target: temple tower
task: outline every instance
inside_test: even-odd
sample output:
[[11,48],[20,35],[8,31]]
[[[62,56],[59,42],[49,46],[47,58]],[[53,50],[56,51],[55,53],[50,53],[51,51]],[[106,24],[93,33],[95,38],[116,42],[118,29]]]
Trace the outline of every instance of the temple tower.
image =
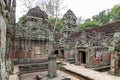
[[65,59],[68,60],[73,57],[74,51],[73,53],[75,46],[74,48],[74,43],[70,42],[72,41],[72,38],[69,38],[72,36],[70,35],[78,31],[77,26],[77,22],[76,21],[77,19],[75,15],[72,10],[69,9],[63,16],[61,26],[62,27],[61,31],[60,31],[63,36],[60,41],[61,42],[59,43],[64,45],[59,47],[64,48],[64,50],[62,49],[64,51],[61,52],[60,50],[61,53],[58,54],[64,54]]
[[20,51],[19,51],[20,53],[18,54],[25,53],[21,55],[21,58],[30,58],[28,57],[33,58],[40,59],[40,57],[45,57],[46,59],[49,53],[49,52],[53,51],[50,49],[52,49],[51,45],[52,43],[50,39],[50,36],[53,36],[51,35],[50,34],[49,24],[47,20],[48,19],[48,15],[37,6],[35,7],[30,9],[27,13],[27,14],[22,18],[25,19],[19,22],[19,26],[20,30],[19,35],[21,39],[20,41],[21,45]]
[[64,37],[68,37],[73,33],[78,31],[77,26],[76,19],[77,21],[77,19],[74,13],[69,9],[64,15],[62,19],[62,22],[61,27],[62,25],[61,33],[63,33]]

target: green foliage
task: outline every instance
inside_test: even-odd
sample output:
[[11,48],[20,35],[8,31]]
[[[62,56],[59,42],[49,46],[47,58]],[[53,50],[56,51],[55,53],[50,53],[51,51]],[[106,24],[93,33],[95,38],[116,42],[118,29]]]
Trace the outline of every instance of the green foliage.
[[110,14],[112,21],[115,21],[120,20],[120,5],[115,5],[111,10]]
[[96,21],[100,24],[105,24],[109,22],[110,20],[109,10],[104,11],[106,10],[103,11],[99,13],[99,14],[92,17],[92,19]]
[[24,24],[26,20],[26,15],[23,15],[23,16],[19,18],[19,22],[17,23],[23,23]]
[[78,25],[79,29],[79,30],[88,29],[92,27],[95,27],[99,25],[98,22],[94,21],[92,21],[89,19],[85,20],[86,21],[82,24],[80,24]]
[[56,22],[56,24],[55,31],[58,32],[60,31],[61,27],[60,27],[62,20],[63,19],[57,18],[57,23],[56,20],[56,19],[51,17],[49,18],[48,19],[49,24],[50,22],[50,26],[53,30],[55,23]]
[[120,20],[120,5],[116,5],[110,10],[104,10],[97,15],[93,16],[92,19],[95,20],[100,24],[105,24],[110,22],[108,21],[112,21],[110,20],[115,21]]
[[[110,22],[111,20],[114,21],[120,20],[120,5],[116,5],[111,9],[101,11],[99,14],[93,16],[92,19],[93,20],[87,19],[86,18],[85,22],[78,25],[79,30],[88,29],[92,27],[96,27],[96,26],[105,24]],[[62,21],[63,20],[59,18],[58,17],[56,21],[56,18],[50,17],[49,16],[48,21],[52,30],[53,30],[55,26],[55,31],[58,32],[59,32],[62,27],[60,26]],[[26,22],[25,18],[26,20],[26,15],[25,15],[23,16],[20,18],[19,17],[19,22],[23,24]]]
[[78,28],[79,26],[79,30],[88,29],[92,27],[94,27],[100,25],[106,24],[110,22],[110,21],[114,22],[112,21],[116,21],[120,20],[120,5],[115,5],[112,9],[104,10],[99,13],[100,14],[94,15],[92,18],[92,22],[90,19],[86,19],[84,23],[83,24],[79,24]]
[[51,79],[58,76],[54,75],[47,75],[48,78]]

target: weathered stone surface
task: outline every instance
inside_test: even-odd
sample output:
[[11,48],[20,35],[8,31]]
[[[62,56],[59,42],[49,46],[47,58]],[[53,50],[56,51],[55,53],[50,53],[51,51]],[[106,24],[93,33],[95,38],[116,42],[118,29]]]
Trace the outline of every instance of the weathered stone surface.
[[7,77],[6,65],[5,62],[6,64],[5,60],[6,48],[6,29],[7,27],[4,19],[0,14],[0,23],[1,37],[1,52],[0,56],[1,70],[1,76],[2,80],[7,80],[8,75]]
[[62,27],[61,31],[59,32],[64,36],[60,38],[59,43],[59,47],[64,49],[61,50],[65,51],[63,52],[62,53],[60,48],[59,51],[60,52],[59,55],[63,55],[65,60],[67,61],[67,60],[71,62],[75,62],[75,58],[74,60],[75,56],[74,58],[75,48],[75,43],[73,39],[71,38],[71,34],[73,34],[73,33],[78,31],[77,26],[76,19],[77,19],[74,13],[69,9],[64,15],[62,19],[61,27]]
[[19,80],[19,79],[18,75],[10,75],[8,80]]
[[51,54],[48,58],[49,62],[48,60],[48,76],[49,78],[53,78],[54,77],[58,75],[56,74],[57,72],[56,73],[57,69],[57,64],[56,60],[57,58],[55,54]]
[[47,16],[46,12],[42,11],[39,6],[35,6],[37,7],[30,9],[27,13],[28,16],[32,16],[41,18],[46,19],[48,18],[48,14]]
[[[14,33],[12,33],[12,29],[10,28],[13,28],[15,25],[15,16],[13,17],[11,14],[15,15],[15,10],[16,4],[16,0],[6,0],[8,1],[4,0],[1,0],[0,3],[1,7],[0,5],[0,33],[1,31],[0,35],[1,33],[0,39],[1,37],[1,47],[0,45],[1,49],[0,56],[1,70],[1,79],[3,80],[7,80],[10,73],[10,70],[11,66],[7,61],[11,60],[10,59],[10,56],[8,55],[12,54],[10,52],[11,46],[11,42],[9,38],[7,37],[11,37],[12,39],[11,35]],[[14,24],[12,24],[13,22]]]
[[[43,11],[37,6],[37,7],[30,9],[26,15],[25,18],[24,24],[20,22],[19,21],[19,25],[16,28],[17,32],[16,30],[16,34],[18,33],[19,38],[20,37],[19,41],[20,43],[19,48],[20,46],[19,53],[17,53],[21,55],[18,55],[23,59],[23,58],[36,59],[34,58],[38,59],[42,57],[47,58],[50,53],[52,50],[52,41],[53,36],[52,32],[50,32],[48,23],[47,18],[48,18],[47,14]],[[22,53],[25,55],[22,55],[20,54]]]

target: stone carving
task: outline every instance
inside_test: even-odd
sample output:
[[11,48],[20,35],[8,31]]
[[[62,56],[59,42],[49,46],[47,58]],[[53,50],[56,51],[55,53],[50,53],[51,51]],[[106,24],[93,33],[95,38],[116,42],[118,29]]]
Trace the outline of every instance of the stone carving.
[[111,74],[115,75],[120,76],[120,42],[117,42],[115,46],[114,52],[111,53],[111,67],[110,74]]
[[74,13],[69,9],[64,15],[62,19],[63,20],[61,26],[62,26],[61,33],[63,33],[64,37],[69,37],[73,32],[77,32],[77,26],[76,19],[77,19]]
[[25,16],[25,17],[24,21],[20,21],[19,26],[20,29],[18,30],[18,27],[16,27],[16,31],[17,29],[19,32],[19,37],[21,37],[23,46],[21,51],[26,52],[25,54],[28,55],[28,53],[32,56],[30,57],[35,57],[35,55],[40,56],[38,57],[43,56],[48,56],[49,52],[51,52],[51,51],[50,47],[52,46],[48,46],[50,41],[52,41],[53,35],[50,31],[49,29],[49,25],[47,19],[48,19],[48,15],[37,6],[37,7],[30,9]]
[[73,33],[78,31],[77,26],[76,19],[77,19],[74,13],[69,9],[64,15],[62,19],[62,23],[61,26],[62,28],[60,32],[63,36],[60,40],[61,40],[60,43],[61,47],[65,47],[64,48],[66,51],[66,56],[67,54],[66,58],[70,58],[72,56],[73,58],[72,54],[73,56],[73,50],[75,47],[75,43],[71,37],[70,39],[71,34],[73,34]]

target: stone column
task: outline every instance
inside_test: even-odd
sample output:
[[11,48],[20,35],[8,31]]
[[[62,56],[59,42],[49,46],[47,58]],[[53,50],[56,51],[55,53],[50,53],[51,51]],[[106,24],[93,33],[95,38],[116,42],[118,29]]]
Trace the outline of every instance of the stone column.
[[56,55],[55,54],[51,54],[48,58],[49,62],[48,60],[48,77],[51,78],[55,77],[56,76],[57,64],[56,59]]
[[86,64],[89,64],[89,59],[90,61],[89,57],[90,58],[89,54],[90,56],[90,52],[87,50],[85,50],[86,54]]
[[76,51],[75,56],[75,63],[77,66],[78,62],[78,58],[77,54],[78,56],[78,51]]
[[76,49],[75,56],[75,64],[78,65],[80,64],[80,60],[79,62],[80,59],[80,55],[79,57],[80,54],[78,49]]
[[58,52],[58,59],[61,59],[61,49],[59,49]]
[[79,63],[81,66],[82,62],[82,52],[79,53],[80,57]]
[[109,73],[113,75],[115,75],[115,52],[114,55],[112,52],[111,54],[111,62],[110,69]]
[[115,74],[118,76],[120,76],[120,62],[118,61],[120,61],[119,57],[120,59],[119,55],[120,57],[119,53],[119,51],[116,55],[116,63],[115,61],[116,65],[115,71],[116,69]]

